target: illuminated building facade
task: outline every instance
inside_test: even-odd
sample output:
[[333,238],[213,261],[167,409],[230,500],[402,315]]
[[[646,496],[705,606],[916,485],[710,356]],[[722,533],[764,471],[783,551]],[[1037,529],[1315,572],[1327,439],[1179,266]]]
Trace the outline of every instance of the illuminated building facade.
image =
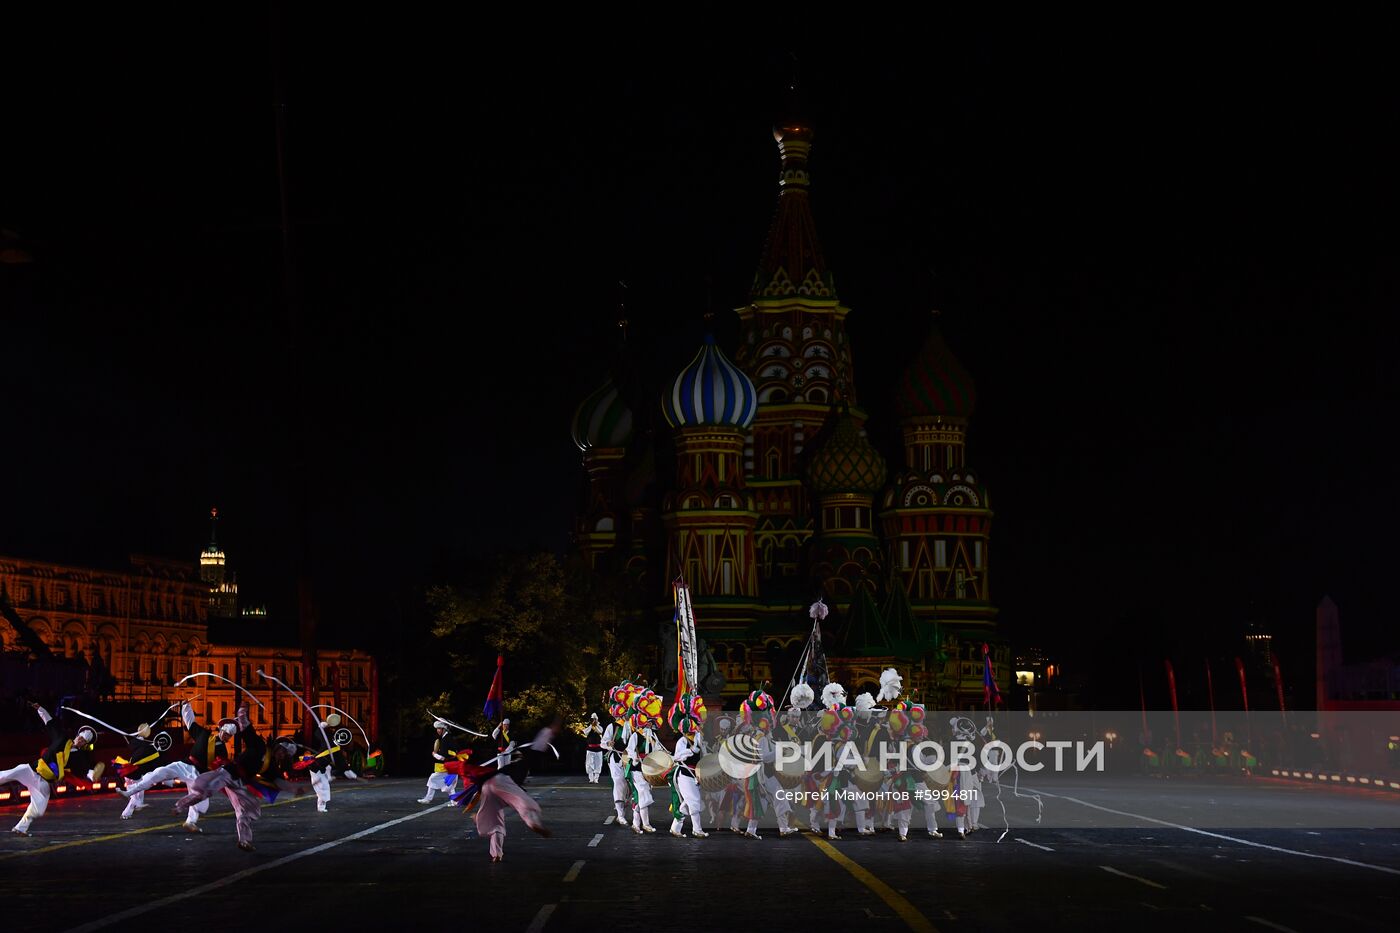
[[244,697],[228,685],[207,677],[177,689],[170,685],[188,674],[203,671],[224,675],[250,689],[266,706],[249,710],[257,725],[279,729],[301,725],[303,708],[283,691],[276,692],[254,673],[260,668],[277,676],[304,694],[346,709],[374,736],[377,723],[377,670],[373,657],[360,650],[320,648],[310,691],[303,688],[301,658],[294,627],[288,636],[261,610],[240,617],[222,551],[211,539],[196,563],[134,556],[124,570],[105,570],[0,556],[0,593],[8,607],[0,622],[0,646],[8,658],[43,656],[80,660],[86,666],[88,691],[108,700],[167,704],[178,698],[200,694],[196,705],[209,721],[232,715]]
[[[778,203],[747,303],[737,310],[741,335],[731,354],[708,335],[691,362],[666,382],[623,394],[616,373],[578,407],[571,428],[588,476],[586,499],[575,528],[575,546],[598,572],[626,572],[666,618],[672,579],[681,574],[691,588],[700,633],[712,647],[731,702],[766,680],[783,690],[811,629],[806,608],[820,595],[833,610],[822,629],[831,676],[855,692],[876,687],[881,669],[894,665],[926,703],[973,709],[983,698],[983,644],[989,645],[1001,689],[1011,687],[1011,659],[997,629],[990,588],[992,511],[988,491],[966,459],[966,434],[975,403],[974,383],[934,325],[900,384],[896,402],[903,438],[902,464],[893,470],[866,435],[867,412],[859,403],[847,316],[822,249],[810,205],[812,127],[796,117],[774,128],[780,159]],[[650,432],[639,430],[659,404],[663,420]],[[670,476],[655,466],[675,461]]]

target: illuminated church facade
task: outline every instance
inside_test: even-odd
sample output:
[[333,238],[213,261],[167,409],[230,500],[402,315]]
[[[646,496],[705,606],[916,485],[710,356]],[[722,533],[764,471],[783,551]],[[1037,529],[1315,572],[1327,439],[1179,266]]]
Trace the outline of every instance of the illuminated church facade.
[[966,435],[977,397],[972,379],[933,324],[913,362],[899,380],[895,405],[902,432],[902,451],[890,462],[869,441],[846,322],[851,310],[841,303],[821,246],[810,204],[808,162],[813,133],[806,121],[792,119],[774,129],[781,161],[778,203],[747,304],[737,309],[741,333],[736,347],[725,348],[708,335],[689,364],[660,386],[624,392],[627,380],[614,373],[576,409],[571,434],[581,453],[588,486],[573,532],[576,548],[598,573],[622,573],[647,595],[659,620],[670,620],[671,580],[680,575],[691,588],[699,631],[727,680],[723,695],[731,702],[768,680],[779,693],[789,681],[812,626],[807,607],[820,596],[831,611],[821,630],[830,677],[855,692],[876,687],[881,669],[896,666],[917,696],[943,708],[973,709],[983,706],[983,644],[989,644],[997,682],[1005,693],[1011,682],[1010,651],[998,632],[990,588],[992,510],[989,493],[966,458]]

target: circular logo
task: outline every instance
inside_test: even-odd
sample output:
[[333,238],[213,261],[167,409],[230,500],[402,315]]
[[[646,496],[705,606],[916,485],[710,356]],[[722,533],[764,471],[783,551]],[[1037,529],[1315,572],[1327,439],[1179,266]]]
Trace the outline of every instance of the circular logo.
[[155,736],[151,744],[160,752],[168,751],[172,746],[173,742],[169,734],[165,732],[161,732]]
[[352,736],[348,728],[342,727],[337,729],[333,732],[331,737],[334,744],[342,747],[346,747],[350,745],[352,741]]
[[745,781],[758,771],[762,765],[760,740],[751,735],[743,734],[725,739],[718,753],[720,766],[724,773],[739,781]]

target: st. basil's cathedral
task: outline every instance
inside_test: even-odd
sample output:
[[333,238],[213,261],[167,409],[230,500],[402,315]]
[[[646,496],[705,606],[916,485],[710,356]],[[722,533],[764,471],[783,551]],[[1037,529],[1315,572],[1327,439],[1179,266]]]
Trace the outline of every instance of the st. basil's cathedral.
[[[1010,684],[1010,652],[997,630],[989,585],[991,508],[988,491],[965,460],[966,434],[976,399],[973,381],[933,323],[915,362],[901,375],[894,403],[902,432],[902,464],[889,464],[867,437],[846,320],[851,310],[841,303],[819,240],[810,203],[808,161],[814,131],[806,120],[786,119],[774,131],[781,160],[778,203],[747,304],[737,309],[741,337],[731,352],[708,333],[689,364],[661,386],[638,392],[616,371],[577,407],[571,430],[587,475],[586,501],[576,521],[574,545],[596,572],[623,574],[664,623],[672,619],[672,581],[679,576],[690,586],[699,635],[712,652],[729,705],[766,681],[780,694],[792,675],[812,627],[807,607],[821,597],[831,612],[820,627],[829,676],[855,693],[876,688],[882,668],[897,667],[916,696],[942,709],[975,709],[984,707],[983,644],[990,645],[996,680],[1003,690]],[[638,430],[659,410],[655,432]]]

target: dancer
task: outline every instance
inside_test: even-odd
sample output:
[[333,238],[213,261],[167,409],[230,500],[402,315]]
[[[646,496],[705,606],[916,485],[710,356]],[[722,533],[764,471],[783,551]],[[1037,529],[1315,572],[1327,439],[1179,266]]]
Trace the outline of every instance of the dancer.
[[710,835],[703,830],[703,804],[695,767],[701,754],[699,739],[700,724],[694,717],[686,716],[678,719],[679,733],[673,756],[674,765],[668,777],[672,791],[671,811],[673,816],[670,833],[673,837],[684,838],[683,828],[685,819],[689,816],[693,837],[706,838]]
[[[728,817],[729,831],[736,834],[741,834],[739,823],[742,807],[742,791],[738,781],[729,774],[730,780],[714,791],[705,793],[707,807],[713,812],[713,824],[716,831],[723,828],[724,821]],[[733,754],[738,733],[733,714],[721,710],[717,716],[714,748],[717,753]]]
[[506,834],[505,813],[507,808],[513,808],[527,826],[542,837],[549,837],[551,833],[542,821],[540,805],[521,788],[527,780],[533,758],[546,750],[563,723],[557,718],[552,725],[541,729],[532,742],[523,748],[509,747],[511,760],[501,768],[462,764],[464,782],[480,789],[475,795],[475,824],[478,835],[489,839],[492,862],[503,861]]
[[656,746],[655,734],[649,726],[643,726],[641,730],[632,729],[627,742],[627,767],[632,786],[632,797],[633,805],[632,828],[635,834],[654,833],[656,829],[651,825],[649,809],[654,800],[650,786],[647,782],[641,768],[641,763]]
[[425,796],[417,800],[421,804],[430,804],[436,791],[448,792],[456,780],[456,775],[448,773],[447,762],[458,760],[458,742],[456,738],[449,736],[449,726],[444,720],[435,720],[432,725],[437,734],[432,751],[433,771],[428,780]]
[[[174,743],[167,732],[153,733],[151,724],[141,723],[137,728],[135,734],[129,737],[128,757],[117,757],[113,762],[117,767],[117,774],[124,779],[124,786],[129,788],[154,770],[168,765],[178,758]],[[128,820],[134,816],[135,812],[148,806],[144,801],[144,790],[131,796],[121,814],[121,819]]]
[[616,826],[626,827],[630,821],[626,810],[631,798],[630,782],[626,765],[626,738],[623,718],[615,717],[603,733],[600,744],[606,751],[608,767],[613,786],[613,800],[616,812]]
[[70,740],[44,708],[37,703],[30,703],[49,731],[49,744],[34,765],[22,764],[0,773],[0,785],[12,781],[18,782],[30,792],[30,802],[19,822],[13,827],[12,833],[28,837],[31,824],[45,813],[55,784],[68,772],[85,775],[89,782],[96,781],[105,765],[95,761],[91,747],[96,738],[92,727],[82,726]]
[[[742,786],[743,811],[747,824],[742,836],[760,841],[759,822],[766,813],[770,797],[782,803],[775,777],[770,772],[775,757],[771,737],[775,721],[775,702],[763,687],[752,692],[740,705],[742,732],[748,734],[758,749],[758,765]],[[781,835],[786,835],[787,820],[785,811],[791,808],[785,806],[779,811],[778,822]]]
[[257,794],[269,803],[274,802],[280,793],[289,792],[299,797],[305,794],[311,781],[302,775],[306,772],[297,770],[302,746],[291,736],[281,736],[267,744],[267,750],[256,774],[244,782],[249,790]]
[[[236,721],[227,719],[221,720],[216,731],[211,731],[197,722],[193,709],[188,701],[182,701],[180,710],[181,720],[191,740],[187,757],[180,761],[172,761],[151,770],[134,783],[124,788],[117,788],[115,792],[131,800],[157,784],[171,785],[178,781],[189,787],[200,774],[221,766],[229,757],[225,741],[231,741],[236,731]],[[207,800],[187,807],[183,827],[186,832],[201,833],[198,823],[199,816],[208,810]]]
[[338,769],[350,779],[354,779],[354,772],[346,767],[344,756],[339,745],[326,743],[332,741],[327,737],[326,729],[333,729],[341,724],[339,716],[334,713],[320,723],[321,728],[311,731],[310,759],[306,759],[298,766],[309,774],[310,782],[316,796],[316,808],[319,813],[327,813],[330,796],[330,783],[335,778],[334,771]]
[[[868,763],[878,762],[882,747],[889,734],[883,722],[876,720],[872,714],[876,707],[875,699],[868,691],[857,695],[855,706],[857,737],[864,761]],[[852,797],[852,810],[858,835],[876,835],[874,807],[864,788],[858,788]],[[882,791],[885,783],[882,779]]]
[[268,751],[266,741],[253,730],[246,707],[238,707],[233,723],[237,741],[235,754],[218,766],[203,773],[188,787],[188,793],[174,804],[176,812],[188,811],[192,806],[206,802],[214,794],[222,790],[234,809],[238,849],[253,852],[252,835],[252,823],[260,818],[261,800],[247,785],[267,766]]
[[505,754],[511,744],[511,740],[509,734],[509,729],[511,722],[508,718],[503,718],[501,722],[494,728],[491,734],[491,738],[498,740],[498,755]]
[[[585,730],[585,738],[588,742],[585,760],[587,776],[590,783],[598,783],[601,774],[603,762],[603,754],[601,740],[604,731],[600,725],[597,713],[591,713],[589,724]],[[591,738],[595,735],[599,736],[598,741]]]

